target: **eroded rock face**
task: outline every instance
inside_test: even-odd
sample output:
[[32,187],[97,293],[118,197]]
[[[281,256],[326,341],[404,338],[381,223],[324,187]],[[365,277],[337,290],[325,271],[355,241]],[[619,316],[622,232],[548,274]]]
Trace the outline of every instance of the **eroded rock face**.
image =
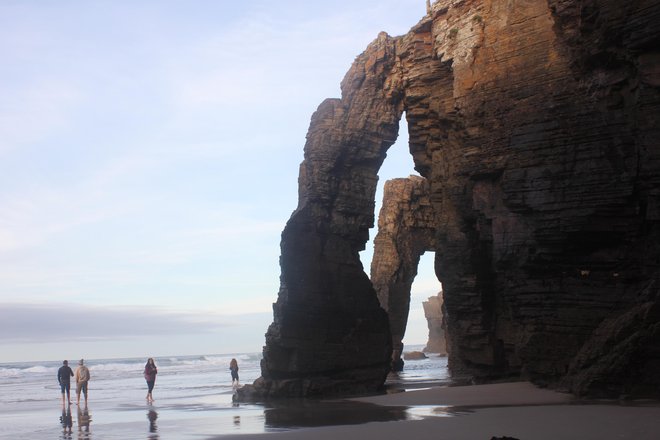
[[401,358],[403,343],[408,317],[412,284],[417,273],[418,263],[423,252],[435,250],[435,234],[436,220],[429,197],[429,186],[425,178],[410,175],[410,177],[390,180],[385,183],[382,206],[378,219],[378,232],[374,240],[374,250],[371,268],[371,280],[383,309],[388,313],[393,346],[392,359],[392,371],[399,371],[404,367]]
[[444,0],[433,3],[430,13],[404,37],[392,38],[382,34],[356,61],[342,83],[342,99],[325,101],[312,118],[299,179],[299,204],[282,234],[281,287],[267,337],[259,389],[267,394],[305,395],[332,391],[377,389],[389,368],[391,344],[387,318],[357,256],[372,225],[376,176],[386,151],[396,137],[399,116],[406,110],[411,150],[417,170],[428,180],[430,199],[435,212],[436,272],[443,284],[451,370],[484,379],[511,376],[552,383],[562,382],[576,393],[658,392],[659,335],[658,300],[660,253],[660,28],[660,1],[623,2],[612,0]]

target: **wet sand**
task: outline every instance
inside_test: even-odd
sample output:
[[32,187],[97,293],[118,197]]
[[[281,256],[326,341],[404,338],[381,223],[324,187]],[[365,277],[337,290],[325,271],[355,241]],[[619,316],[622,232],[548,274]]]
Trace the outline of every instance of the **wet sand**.
[[398,421],[373,422],[349,426],[335,426],[304,429],[275,433],[213,437],[219,439],[263,440],[298,439],[331,440],[369,439],[460,440],[490,439],[494,437],[508,436],[524,440],[545,440],[570,439],[589,440],[616,439],[657,440],[660,436],[660,402],[629,402],[624,405],[614,401],[600,401],[578,402],[569,395],[538,388],[526,382],[454,387],[441,387],[356,399],[351,401],[375,404],[385,407],[405,408],[406,418]]
[[48,405],[38,404],[20,409],[7,407],[0,418],[0,439],[34,438],[39,439],[111,439],[148,438],[249,440],[342,439],[435,439],[490,439],[494,436],[510,436],[521,440],[592,439],[616,439],[655,440],[660,438],[660,402],[655,402],[577,401],[569,395],[538,388],[525,382],[484,385],[447,387],[440,386],[356,399],[319,401],[291,400],[265,405],[232,404],[230,395],[224,394],[186,399],[157,400],[152,406],[142,402],[119,403],[90,401],[87,410],[71,405],[71,434],[65,433],[59,419],[63,415],[57,399]]

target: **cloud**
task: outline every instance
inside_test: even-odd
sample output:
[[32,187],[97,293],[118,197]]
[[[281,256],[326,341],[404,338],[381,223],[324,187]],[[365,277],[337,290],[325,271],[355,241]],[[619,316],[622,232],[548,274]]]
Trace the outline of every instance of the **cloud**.
[[0,343],[24,343],[67,342],[126,339],[148,336],[205,334],[212,333],[238,325],[240,317],[193,311],[175,311],[146,307],[108,307],[67,304],[55,304],[43,305],[0,303]]

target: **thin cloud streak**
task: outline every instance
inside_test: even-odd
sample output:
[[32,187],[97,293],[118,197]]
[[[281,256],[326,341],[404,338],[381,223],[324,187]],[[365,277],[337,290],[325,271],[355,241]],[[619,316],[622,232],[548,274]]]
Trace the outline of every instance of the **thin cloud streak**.
[[237,318],[204,312],[196,312],[186,311],[178,312],[145,307],[105,307],[74,304],[56,304],[42,305],[9,303],[0,305],[0,343],[24,343],[67,342],[98,340],[111,340],[150,336],[214,333],[235,325]]

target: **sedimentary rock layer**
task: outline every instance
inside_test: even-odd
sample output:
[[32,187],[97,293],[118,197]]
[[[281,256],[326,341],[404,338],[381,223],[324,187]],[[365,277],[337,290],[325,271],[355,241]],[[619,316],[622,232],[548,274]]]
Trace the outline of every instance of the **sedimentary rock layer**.
[[266,393],[306,395],[340,390],[373,389],[381,384],[389,367],[391,343],[387,319],[358,257],[373,223],[374,195],[378,170],[397,134],[399,116],[406,110],[411,150],[417,170],[428,180],[430,199],[435,212],[436,270],[443,285],[451,369],[483,379],[510,376],[563,384],[576,393],[607,394],[657,392],[660,337],[658,295],[660,256],[660,1],[571,0],[442,0],[407,35],[394,39],[382,33],[355,62],[342,83],[342,98],[324,102],[312,118],[299,177],[299,204],[282,234],[281,287],[267,336],[259,388]]
[[[658,57],[660,2],[566,1],[462,1],[436,3],[430,24],[420,23],[418,37],[409,34],[405,39],[429,41],[430,59],[423,65],[446,64],[452,82],[449,88],[429,87],[427,78],[411,78],[409,86],[416,90],[413,102],[405,97],[415,161],[431,184],[431,197],[439,217],[437,271],[443,284],[452,369],[485,378],[522,375],[543,382],[563,381],[573,392],[617,394],[637,389],[652,390],[657,381],[651,372],[658,363],[658,322],[654,313],[658,287],[658,192],[660,180]],[[409,72],[420,70],[420,62],[413,62]]]

